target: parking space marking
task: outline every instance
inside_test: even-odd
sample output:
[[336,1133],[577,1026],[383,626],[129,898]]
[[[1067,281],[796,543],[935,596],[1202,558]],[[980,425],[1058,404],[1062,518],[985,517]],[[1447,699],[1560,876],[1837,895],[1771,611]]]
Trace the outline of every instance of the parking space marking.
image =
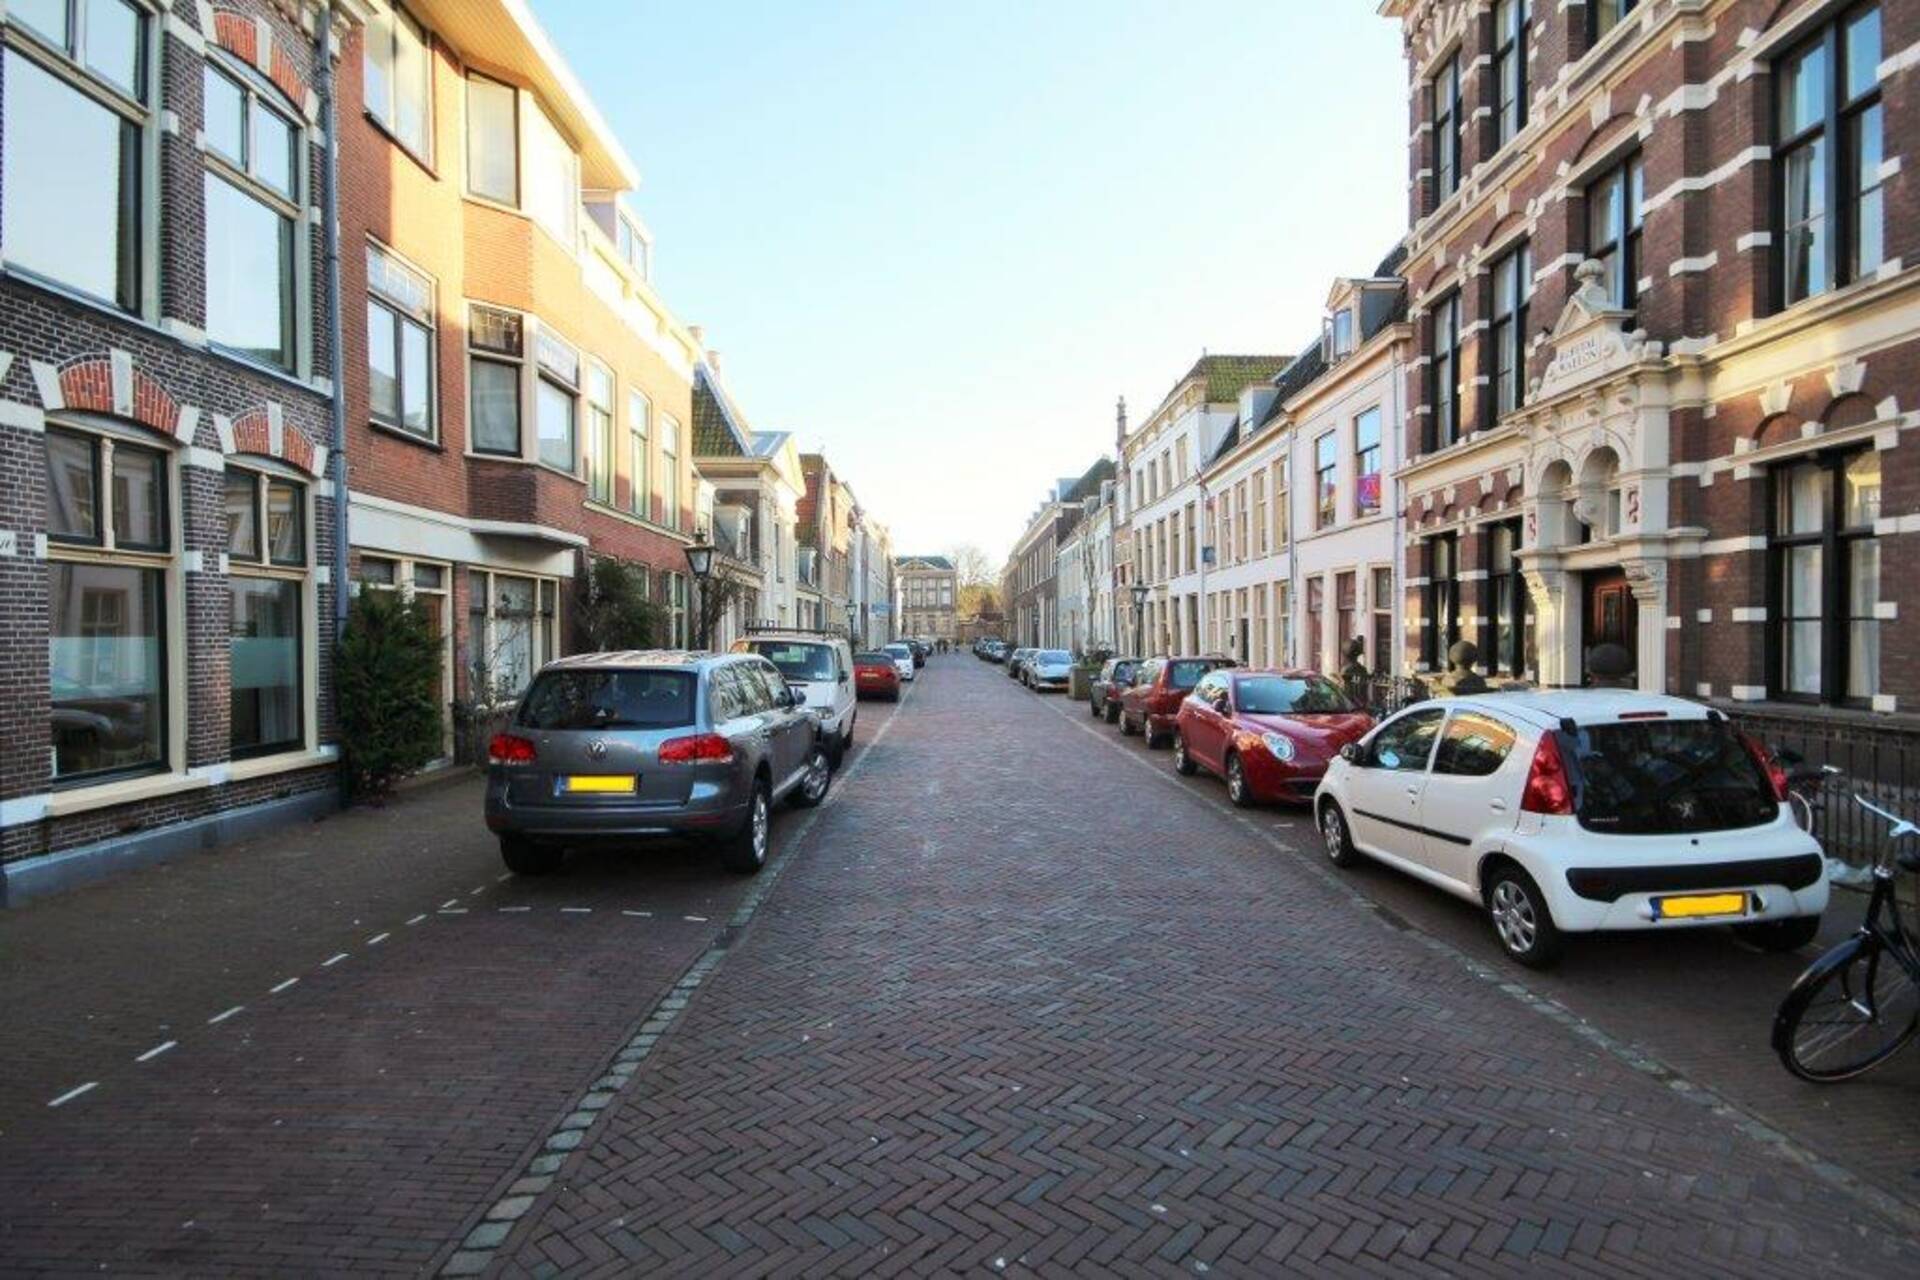
[[444,910],[455,907],[459,901],[457,896],[447,900],[440,905],[440,909]]
[[366,945],[370,946],[377,945],[391,936],[390,932],[382,932],[368,939]]
[[144,1063],[158,1057],[177,1046],[177,1041],[169,1040],[149,1049],[135,1058],[137,1063]]
[[624,910],[623,908],[622,915],[631,917],[648,918],[652,917],[652,912],[648,911]]
[[427,918],[426,912],[413,917],[404,923],[408,926],[416,925]]
[[291,977],[270,988],[270,994],[278,994],[288,989],[297,984],[301,980],[297,977]]
[[348,958],[349,953],[342,952],[334,955],[322,963],[321,967],[324,968],[330,967]]
[[701,923],[708,922],[708,917],[692,915],[685,915],[684,920],[688,922]]
[[245,1005],[236,1005],[208,1019],[206,1025],[216,1025],[221,1023],[244,1010]]
[[497,908],[498,911],[508,913],[520,913],[529,912],[532,910],[531,906],[523,905],[516,906],[504,906]]
[[58,1108],[96,1088],[98,1081],[90,1081],[66,1092],[51,1100],[46,1104],[50,1108]]
[[563,907],[559,909],[561,913],[582,914],[591,913],[592,908],[588,907]]
[[468,914],[468,909],[464,907],[444,907],[439,909],[437,914],[446,915],[451,915]]

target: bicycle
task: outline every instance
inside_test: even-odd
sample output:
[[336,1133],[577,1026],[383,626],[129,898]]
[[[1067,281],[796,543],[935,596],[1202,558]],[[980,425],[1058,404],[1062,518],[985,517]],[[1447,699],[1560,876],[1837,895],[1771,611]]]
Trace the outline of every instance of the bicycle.
[[1846,1080],[1875,1067],[1906,1045],[1920,1029],[1920,956],[1902,924],[1895,889],[1897,869],[1920,871],[1920,848],[1899,846],[1903,839],[1920,833],[1919,826],[1854,794],[1856,803],[1892,824],[1872,871],[1872,889],[1866,917],[1856,933],[1822,955],[1797,979],[1776,1013],[1771,1044],[1787,1070],[1803,1080],[1822,1084]]

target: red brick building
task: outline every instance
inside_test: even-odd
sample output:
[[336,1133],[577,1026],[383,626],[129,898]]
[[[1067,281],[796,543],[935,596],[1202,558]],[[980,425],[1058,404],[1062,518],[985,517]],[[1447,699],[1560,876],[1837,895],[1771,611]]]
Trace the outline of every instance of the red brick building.
[[[115,866],[198,847],[243,828],[330,806],[336,793],[330,681],[322,654],[331,637],[334,487],[328,478],[330,385],[319,195],[326,134],[314,86],[315,4],[261,0],[162,3],[82,0],[8,6],[0,20],[0,570],[0,848],[0,901],[58,888]],[[343,36],[355,6],[337,6]]]
[[1920,552],[1920,467],[1913,435],[1920,411],[1920,188],[1903,143],[1920,136],[1920,5],[1810,0],[1591,0],[1559,6],[1522,0],[1388,0],[1382,11],[1402,24],[1410,70],[1410,229],[1405,268],[1420,357],[1412,374],[1404,482],[1409,653],[1416,669],[1437,669],[1454,639],[1474,640],[1487,671],[1559,685],[1580,683],[1587,650],[1610,639],[1634,652],[1639,686],[1722,702],[1747,714],[1902,728],[1920,696],[1920,641],[1895,623],[1920,602],[1899,568]]

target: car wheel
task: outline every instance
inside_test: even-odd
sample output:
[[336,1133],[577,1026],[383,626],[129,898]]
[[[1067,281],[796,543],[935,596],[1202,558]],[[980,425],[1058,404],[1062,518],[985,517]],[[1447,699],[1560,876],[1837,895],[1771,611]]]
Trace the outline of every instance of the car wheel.
[[825,745],[816,743],[811,750],[801,782],[790,792],[789,803],[796,808],[810,808],[819,805],[825,798],[831,784],[833,765],[831,753]]
[[565,853],[561,847],[540,845],[520,837],[503,837],[500,842],[502,860],[510,872],[524,876],[538,876],[552,874],[560,869]]
[[1228,795],[1235,807],[1246,808],[1252,807],[1255,802],[1253,794],[1245,776],[1243,763],[1237,753],[1230,753],[1226,760],[1226,782]]
[[1123,710],[1119,717],[1119,726],[1123,736],[1134,736],[1138,731],[1134,726],[1130,717]]
[[724,840],[720,852],[720,860],[725,869],[740,874],[755,874],[765,865],[770,847],[770,788],[764,779],[756,779],[747,813],[739,829]]
[[1486,889],[1487,909],[1497,937],[1506,953],[1512,958],[1529,967],[1545,968],[1558,959],[1562,945],[1561,934],[1553,922],[1543,895],[1531,877],[1516,865],[1505,862],[1491,872]]
[[1173,766],[1176,772],[1183,776],[1193,776],[1197,771],[1197,766],[1190,754],[1184,736],[1176,732],[1174,736],[1173,749]]
[[1146,744],[1150,750],[1159,749],[1167,745],[1167,735],[1154,730],[1151,715],[1145,719],[1143,732],[1146,738]]
[[1108,700],[1103,709],[1105,721],[1109,724],[1115,723],[1119,718],[1120,713],[1118,705]]
[[1818,934],[1821,916],[1815,915],[1740,924],[1732,926],[1733,934],[1739,941],[1758,950],[1773,953],[1787,952],[1796,950],[1812,942]]
[[1354,866],[1361,857],[1352,842],[1344,814],[1337,802],[1329,800],[1322,808],[1319,823],[1327,856],[1333,865],[1344,868]]

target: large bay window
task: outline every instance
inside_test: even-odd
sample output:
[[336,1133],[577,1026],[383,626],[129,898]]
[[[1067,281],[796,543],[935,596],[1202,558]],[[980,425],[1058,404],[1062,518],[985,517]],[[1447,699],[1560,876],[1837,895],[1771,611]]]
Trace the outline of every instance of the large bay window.
[[476,195],[510,205],[519,205],[519,143],[518,92],[511,86],[471,72],[466,76],[466,153],[468,190]]
[[143,142],[151,118],[149,79],[149,11],[124,0],[16,0],[6,10],[7,28],[3,61],[6,107],[0,126],[0,248],[8,265],[136,314],[148,304],[142,280]]
[[1532,262],[1529,244],[1523,243],[1495,262],[1492,275],[1492,312],[1490,337],[1493,354],[1494,393],[1489,399],[1490,417],[1486,425],[1490,426],[1500,417],[1520,407],[1525,402],[1526,356],[1529,305],[1532,289]]
[[473,452],[517,457],[521,455],[521,377],[524,355],[524,318],[516,313],[473,303],[469,309],[469,420],[470,446]]
[[535,388],[535,414],[538,460],[545,465],[572,475],[576,468],[576,432],[581,366],[579,353],[543,328],[536,333],[535,348],[538,372]]
[[300,214],[302,138],[294,120],[267,101],[277,91],[260,88],[249,71],[223,59],[204,66],[205,212],[206,321],[209,340],[248,357],[291,372],[295,367],[296,298],[295,227]]
[[589,366],[587,382],[588,411],[586,445],[588,492],[589,500],[610,505],[614,501],[615,451],[614,410],[615,395],[613,374],[604,366],[596,362]]
[[1881,464],[1878,452],[1870,448],[1784,464],[1769,472],[1773,491],[1770,548],[1770,695],[1785,699],[1836,704],[1868,705],[1879,688],[1880,546],[1874,530],[1881,508]]
[[238,759],[300,749],[305,742],[305,607],[308,552],[306,486],[296,481],[260,472],[230,467],[224,475],[230,605],[230,745],[232,758]]
[[525,191],[525,210],[542,226],[571,250],[576,246],[581,199],[578,156],[570,144],[536,101],[527,115]]
[[399,143],[422,161],[431,161],[431,66],[429,46],[425,30],[413,17],[397,6],[374,11],[365,25],[364,92],[365,110]]
[[1454,291],[1436,304],[1432,313],[1428,366],[1430,416],[1425,434],[1428,451],[1448,447],[1458,440],[1460,423],[1460,294]]
[[1777,120],[1776,166],[1781,194],[1779,252],[1781,302],[1786,305],[1875,273],[1882,261],[1884,230],[1882,112],[1878,70],[1882,55],[1879,5],[1854,7],[1787,56],[1776,70]]
[[1644,175],[1641,157],[1637,153],[1627,157],[1595,179],[1586,189],[1587,257],[1601,262],[1603,286],[1611,303],[1618,308],[1632,308],[1637,301],[1644,213]]
[[577,247],[581,198],[579,157],[572,144],[533,94],[470,71],[466,78],[466,114],[467,190],[473,195],[518,208],[565,245],[570,253]]
[[50,426],[45,434],[49,580],[50,723],[56,786],[164,768],[168,737],[167,572],[172,545],[168,460],[165,453],[110,436]]
[[424,439],[435,439],[436,344],[434,330],[435,302],[433,282],[380,246],[369,244],[367,252],[368,310],[369,412],[373,421]]
[[469,573],[469,658],[476,700],[487,703],[509,700],[523,692],[540,667],[557,656],[557,584],[551,579],[474,569]]

